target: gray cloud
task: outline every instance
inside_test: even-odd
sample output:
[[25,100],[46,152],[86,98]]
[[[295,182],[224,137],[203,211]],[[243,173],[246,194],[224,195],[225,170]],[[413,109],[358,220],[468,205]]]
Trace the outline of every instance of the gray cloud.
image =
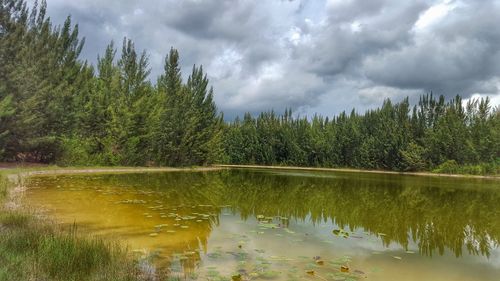
[[48,13],[55,21],[61,23],[69,13],[79,25],[81,34],[87,39],[83,57],[93,62],[112,39],[119,44],[125,35],[134,40],[138,48],[146,49],[150,55],[153,79],[162,71],[163,58],[172,45],[180,50],[184,72],[188,74],[193,64],[203,64],[215,89],[215,97],[220,109],[232,116],[247,111],[256,112],[273,108],[279,110],[289,106],[303,113],[319,113],[331,115],[355,107],[361,110],[380,105],[384,98],[400,99],[406,96],[413,98],[429,90],[449,96],[460,94],[469,97],[475,94],[488,95],[500,102],[500,30],[496,26],[500,13],[500,0],[417,0],[413,1],[379,0],[364,1],[360,0],[283,1],[279,0],[260,1],[246,0],[154,0],[145,2],[132,0],[84,1],[48,0]]
[[395,50],[386,50],[378,56],[366,57],[362,65],[367,77],[375,82],[399,88],[404,88],[432,90],[449,95],[460,94],[466,95],[483,90],[478,85],[500,75],[500,30],[494,28],[496,19],[500,14],[499,4],[477,1],[466,3],[462,2],[460,6],[449,12],[442,24],[426,31],[413,31],[413,41]]

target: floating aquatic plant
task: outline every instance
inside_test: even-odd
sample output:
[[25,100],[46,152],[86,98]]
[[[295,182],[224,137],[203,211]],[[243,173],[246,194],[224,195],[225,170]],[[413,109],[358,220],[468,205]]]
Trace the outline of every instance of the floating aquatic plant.
[[348,232],[343,230],[344,229],[336,229],[332,231],[333,234],[337,236],[347,238],[349,237],[349,233]]

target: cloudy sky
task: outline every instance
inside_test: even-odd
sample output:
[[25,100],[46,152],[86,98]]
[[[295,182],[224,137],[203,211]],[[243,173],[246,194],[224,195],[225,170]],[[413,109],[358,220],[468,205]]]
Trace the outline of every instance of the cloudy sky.
[[202,64],[207,71],[215,92],[217,104],[228,116],[271,109],[281,110],[289,106],[299,113],[332,115],[355,107],[360,110],[379,106],[386,97],[399,100],[408,95],[413,102],[419,95],[430,91],[450,97],[460,93],[465,97],[490,96],[496,105],[500,103],[500,1],[478,0],[418,0],[412,1],[390,0],[315,0],[155,0],[143,1],[125,0],[48,0],[48,13],[56,23],[62,23],[67,15],[71,15],[75,22],[79,23],[81,35],[87,37],[83,57],[93,63],[111,39],[120,44],[125,36],[135,41],[137,47],[148,51],[154,80],[161,71],[164,57],[172,45],[180,51],[184,73],[188,73],[193,64]]

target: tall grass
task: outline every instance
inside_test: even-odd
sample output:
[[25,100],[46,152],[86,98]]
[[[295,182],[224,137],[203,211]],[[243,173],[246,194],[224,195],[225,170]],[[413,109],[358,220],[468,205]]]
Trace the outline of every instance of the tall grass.
[[8,187],[8,181],[7,177],[2,174],[0,174],[0,205],[3,200],[4,200],[7,195]]
[[17,210],[6,210],[3,206],[9,187],[9,183],[3,171],[0,175],[0,281],[27,280],[64,280],[72,281],[89,280],[93,281],[102,280],[130,281],[135,280],[153,280],[152,276],[148,276],[139,269],[139,263],[128,256],[126,250],[116,243],[110,242],[97,237],[91,237],[79,235],[75,226],[64,229],[55,225],[39,219],[34,215],[21,212]]
[[127,257],[126,252],[117,244],[95,237],[85,237],[78,235],[75,226],[68,230],[60,230],[55,227],[41,223],[32,216],[9,211],[5,211],[0,214],[0,261],[0,280],[116,280],[139,280],[143,279],[136,262]]

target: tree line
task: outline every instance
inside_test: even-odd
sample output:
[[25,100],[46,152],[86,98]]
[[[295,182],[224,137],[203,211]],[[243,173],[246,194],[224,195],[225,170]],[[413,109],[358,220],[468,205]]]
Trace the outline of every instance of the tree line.
[[360,114],[353,110],[349,113],[344,112],[332,118],[315,115],[312,119],[293,117],[291,110],[286,110],[282,116],[272,112],[264,112],[255,118],[246,113],[243,120],[237,119],[227,126],[224,141],[225,150],[232,164],[249,164],[336,167],[349,167],[403,171],[419,171],[437,168],[452,169],[456,166],[472,164],[491,163],[478,169],[491,169],[487,171],[477,171],[472,173],[494,173],[500,159],[500,110],[493,109],[488,98],[469,100],[464,106],[462,98],[458,96],[446,102],[444,97],[428,94],[420,97],[418,105],[411,107],[407,98],[398,103],[394,103],[389,99],[385,100],[382,107]]
[[349,114],[344,112],[332,118],[317,115],[312,118],[294,116],[289,108],[282,115],[266,111],[255,117],[248,113],[232,122],[224,122],[223,115],[216,107],[206,74],[201,66],[194,66],[186,81],[182,79],[178,51],[172,48],[166,55],[163,72],[153,84],[150,74],[149,58],[146,53],[137,51],[132,40],[124,38],[120,49],[111,42],[99,57],[95,66],[79,58],[84,43],[70,17],[60,26],[54,25],[46,15],[46,1],[29,8],[24,0],[0,0],[0,161],[31,161],[72,165],[160,165],[164,166],[201,165],[215,163],[345,167],[397,170],[427,170],[437,167],[448,168],[460,165],[488,163],[497,168],[500,157],[500,114],[498,108],[492,108],[488,99],[471,100],[465,106],[460,96],[446,102],[443,96],[423,95],[417,106],[411,107],[407,98],[398,104],[387,99],[380,108],[360,114],[354,110]]

